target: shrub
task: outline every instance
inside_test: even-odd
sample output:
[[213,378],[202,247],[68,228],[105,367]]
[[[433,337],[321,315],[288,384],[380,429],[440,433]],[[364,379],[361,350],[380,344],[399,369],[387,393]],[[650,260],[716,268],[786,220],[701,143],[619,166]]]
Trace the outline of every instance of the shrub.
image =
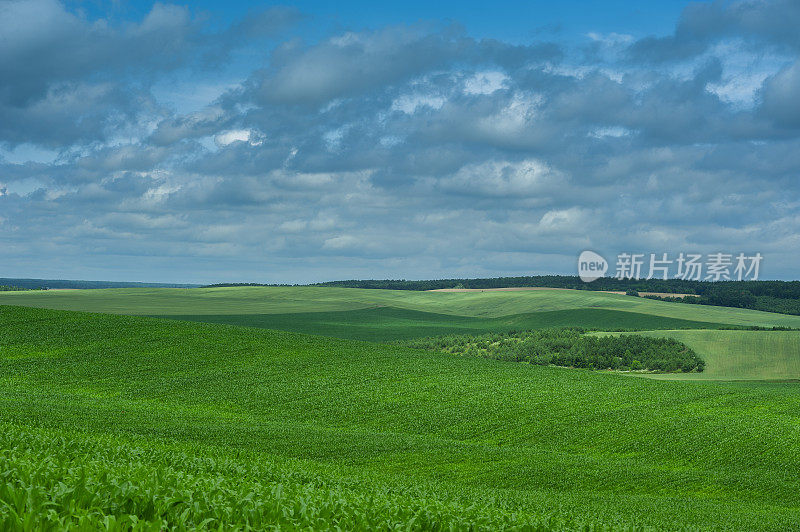
[[677,340],[669,338],[657,338],[628,334],[601,336],[587,335],[582,328],[565,328],[506,333],[494,333],[478,336],[448,336],[408,341],[407,346],[441,351],[462,356],[475,356],[542,365],[551,365],[581,368],[627,370],[645,370],[661,372],[680,372],[703,371],[705,364],[692,349]]

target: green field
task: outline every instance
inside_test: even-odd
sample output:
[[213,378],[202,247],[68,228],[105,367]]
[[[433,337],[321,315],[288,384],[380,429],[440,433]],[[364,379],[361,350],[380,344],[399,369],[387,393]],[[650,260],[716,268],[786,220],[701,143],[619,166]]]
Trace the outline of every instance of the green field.
[[327,287],[226,287],[201,289],[121,289],[0,292],[0,303],[58,309],[145,315],[165,315],[266,314],[352,310],[379,307],[389,307],[460,316],[494,317],[543,311],[595,308],[627,311],[696,321],[745,325],[800,326],[800,317],[740,309],[669,303],[609,293],[572,290],[539,290],[508,292],[494,291],[459,293],[356,289]]
[[387,345],[257,329],[144,318],[4,307],[0,316],[0,421],[2,427],[0,510],[4,525],[79,522],[88,527],[110,522],[133,523],[133,514],[143,528],[249,523],[253,526],[375,528],[499,527],[528,524],[552,529],[604,524],[616,528],[633,525],[787,530],[800,525],[800,456],[800,388],[790,383],[667,382],[620,375],[448,356]]
[[655,316],[650,314],[593,308],[583,309],[544,311],[491,318],[450,315],[388,307],[378,307],[348,311],[272,314],[171,315],[162,317],[182,320],[245,326],[310,333],[341,338],[375,341],[391,341],[449,334],[479,334],[487,332],[536,329],[579,325],[583,327],[611,330],[628,329],[716,328],[721,324]]
[[[720,325],[800,327],[800,317],[740,309],[671,303],[608,293],[572,290],[496,291],[457,293],[359,289],[324,287],[226,287],[202,289],[126,289],[34,291],[0,293],[0,304],[29,306],[55,309],[171,317],[203,321],[237,324],[368,339],[395,339],[430,335],[429,326],[435,335],[444,328],[467,332],[503,330],[507,325],[513,328],[536,328],[544,326],[579,326],[615,329],[624,328],[651,329],[660,328],[709,327]],[[375,328],[394,328],[394,332],[382,333]],[[364,337],[354,329],[353,325],[362,326]],[[350,315],[344,314],[351,311],[360,311]]]
[[[147,530],[238,527],[296,529],[567,529],[694,528],[800,530],[800,384],[800,331],[714,330],[726,326],[800,327],[800,317],[736,309],[668,303],[620,295],[566,290],[448,293],[298,287],[286,288],[240,287],[207,289],[128,289],[0,293],[0,308],[0,529],[94,528]],[[413,350],[393,342],[431,336],[511,331],[568,326],[602,330],[637,329],[639,334],[674,337],[694,349],[707,363],[703,373],[648,374],[648,380],[617,372],[568,369]]]
[[726,380],[800,380],[800,331],[722,331],[700,330],[683,330],[679,331],[653,331],[640,333],[652,336],[667,336],[678,340],[693,348],[706,362],[706,370],[698,374],[672,375],[652,375],[656,378],[676,378]]

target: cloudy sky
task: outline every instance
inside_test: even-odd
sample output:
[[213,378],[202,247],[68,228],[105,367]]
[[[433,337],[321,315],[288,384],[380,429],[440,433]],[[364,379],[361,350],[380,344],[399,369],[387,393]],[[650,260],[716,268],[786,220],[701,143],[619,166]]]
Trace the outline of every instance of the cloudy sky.
[[721,2],[502,2],[488,10],[478,2],[405,2],[383,9],[373,2],[307,2],[268,6],[254,2],[169,3],[35,0],[0,0],[0,276],[178,282],[301,282],[356,278],[423,278],[574,273],[577,254],[588,248],[612,260],[619,252],[762,252],[762,278],[797,278],[800,251],[800,1],[745,0]]

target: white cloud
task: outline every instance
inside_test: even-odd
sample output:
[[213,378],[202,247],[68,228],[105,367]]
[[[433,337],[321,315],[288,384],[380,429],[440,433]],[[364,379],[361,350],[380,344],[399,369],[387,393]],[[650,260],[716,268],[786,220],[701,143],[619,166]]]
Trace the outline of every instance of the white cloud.
[[594,129],[593,131],[589,133],[589,136],[596,138],[603,138],[605,137],[618,138],[626,136],[632,134],[632,131],[630,129],[619,126],[611,126],[609,127],[603,127]]
[[391,110],[401,111],[407,114],[414,114],[418,109],[426,107],[435,110],[440,109],[445,103],[445,98],[440,96],[427,94],[407,94],[399,97],[392,102]]
[[324,249],[338,250],[349,249],[359,246],[359,240],[357,237],[350,235],[342,235],[334,237],[325,240],[323,244]]
[[483,72],[479,72],[464,80],[464,92],[468,94],[487,95],[504,88],[509,79],[507,75],[498,71],[487,71]]
[[605,34],[597,32],[590,32],[586,35],[593,41],[598,42],[608,46],[613,46],[626,45],[631,43],[635,40],[633,36],[629,34],[624,34],[613,32]]
[[246,142],[252,145],[260,145],[262,141],[255,136],[251,130],[241,129],[235,129],[233,130],[228,130],[215,135],[214,140],[216,145],[220,147],[226,146],[235,142]]
[[578,207],[572,207],[567,209],[553,210],[547,211],[541,218],[539,222],[539,230],[545,233],[567,233],[571,234],[588,232],[593,228],[587,225],[588,218],[586,211]]
[[547,164],[537,159],[528,159],[518,162],[513,162],[492,160],[480,163],[467,165],[459,169],[453,176],[439,180],[437,188],[461,193],[494,196],[528,196],[546,192],[550,188],[565,184],[567,180],[561,172],[555,171]]
[[544,100],[540,94],[516,92],[508,103],[497,112],[481,118],[475,125],[475,129],[492,137],[505,138],[515,137],[519,138],[525,136],[526,130],[531,127]]

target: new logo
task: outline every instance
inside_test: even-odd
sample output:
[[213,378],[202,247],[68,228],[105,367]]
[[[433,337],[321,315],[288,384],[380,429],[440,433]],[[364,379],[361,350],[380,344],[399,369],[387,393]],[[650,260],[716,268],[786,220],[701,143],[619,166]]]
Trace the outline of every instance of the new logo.
[[578,260],[578,274],[582,281],[587,282],[591,282],[599,278],[604,276],[608,269],[608,263],[602,256],[592,251],[586,250],[581,253]]

